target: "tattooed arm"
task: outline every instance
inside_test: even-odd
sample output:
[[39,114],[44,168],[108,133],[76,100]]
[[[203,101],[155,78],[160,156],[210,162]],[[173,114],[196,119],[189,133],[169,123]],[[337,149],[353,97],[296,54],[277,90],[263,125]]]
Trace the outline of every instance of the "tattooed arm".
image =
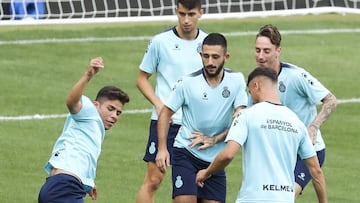
[[316,138],[316,133],[318,129],[319,131],[320,126],[325,122],[336,107],[337,103],[337,100],[335,96],[331,93],[329,93],[322,101],[322,105],[320,111],[317,116],[313,121],[308,128],[309,133],[314,143],[314,142]]

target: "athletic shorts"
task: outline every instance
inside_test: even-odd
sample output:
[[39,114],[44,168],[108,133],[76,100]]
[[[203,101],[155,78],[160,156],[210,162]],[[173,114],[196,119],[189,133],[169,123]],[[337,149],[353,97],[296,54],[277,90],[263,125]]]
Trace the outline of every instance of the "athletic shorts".
[[[295,182],[301,186],[303,191],[305,187],[308,184],[312,178],[308,169],[303,160],[298,156],[297,161],[295,168],[294,175],[295,173]],[[317,155],[319,162],[321,168],[323,164],[325,159],[325,149],[322,150],[318,151],[317,150]]]
[[198,199],[214,200],[225,203],[226,197],[226,175],[224,170],[219,171],[218,173],[214,174],[204,182],[204,187],[202,188],[197,186],[196,181],[196,175],[199,170],[206,168],[211,164],[199,159],[193,155],[187,150],[184,148],[180,148],[174,147],[173,152],[172,170],[173,198],[180,195],[194,195],[198,197]]
[[[157,126],[157,120],[151,120],[149,132],[149,137],[145,153],[143,160],[147,162],[155,162],[156,157],[157,153],[158,145]],[[169,128],[167,139],[167,147],[170,155],[170,159],[172,156],[172,151],[174,140],[177,134],[179,129],[181,126],[177,124],[171,124]]]
[[53,176],[47,177],[45,182],[40,191],[38,197],[38,203],[62,203],[66,202],[77,203],[85,203],[83,198],[87,195],[82,185],[76,177],[66,174],[58,174]]

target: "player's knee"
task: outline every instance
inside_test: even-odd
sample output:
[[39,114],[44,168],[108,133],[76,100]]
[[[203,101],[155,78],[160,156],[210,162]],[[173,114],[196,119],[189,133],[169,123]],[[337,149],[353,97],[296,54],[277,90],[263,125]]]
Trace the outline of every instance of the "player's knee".
[[159,187],[162,181],[163,177],[155,176],[151,177],[150,176],[148,183],[148,187],[152,190],[157,190]]

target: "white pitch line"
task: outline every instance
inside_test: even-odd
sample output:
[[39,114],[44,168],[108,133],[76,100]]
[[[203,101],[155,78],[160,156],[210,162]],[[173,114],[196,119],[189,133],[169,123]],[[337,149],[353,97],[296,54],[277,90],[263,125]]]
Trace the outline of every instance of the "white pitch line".
[[[50,115],[35,114],[33,115],[12,116],[0,116],[0,121],[8,121],[25,120],[40,120],[45,119],[60,118],[64,118],[69,114],[54,114]],[[151,112],[151,109],[137,109],[133,110],[126,110],[122,113],[127,114],[138,114],[147,113]]]
[[[13,121],[32,120],[38,120],[49,119],[60,118],[64,118],[69,114],[56,114],[48,115],[34,114],[36,115],[32,115],[12,116],[0,116],[0,121]],[[126,110],[122,113],[127,114],[137,114],[150,113],[151,111],[151,109],[136,109],[132,110]],[[360,98],[351,98],[349,99],[339,99],[337,100],[338,104],[356,103],[360,103]]]
[[337,102],[338,104],[353,103],[360,103],[360,98],[351,98],[349,99],[338,99]]
[[[56,43],[74,43],[93,42],[116,41],[137,41],[150,40],[153,36],[138,36],[136,37],[106,37],[108,38],[100,37],[96,37],[74,38],[54,38],[42,39],[22,40],[18,40],[0,41],[0,45],[22,45],[33,44]],[[280,32],[284,35],[295,34],[320,34],[343,33],[356,33],[360,32],[360,28],[355,28],[353,29],[325,29],[303,30],[284,30]],[[247,32],[234,32],[222,33],[226,36],[254,36],[258,33],[255,31],[249,31]]]

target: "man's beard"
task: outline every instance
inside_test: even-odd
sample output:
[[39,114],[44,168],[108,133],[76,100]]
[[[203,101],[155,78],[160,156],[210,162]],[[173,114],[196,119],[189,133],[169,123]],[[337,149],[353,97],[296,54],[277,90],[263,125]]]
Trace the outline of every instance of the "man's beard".
[[[216,73],[211,73],[206,69],[208,68],[204,68],[207,76],[210,78],[214,78],[218,76],[221,72],[223,68],[225,61],[224,59],[223,61],[217,68],[215,72]],[[212,67],[212,65],[208,66],[206,67]]]

